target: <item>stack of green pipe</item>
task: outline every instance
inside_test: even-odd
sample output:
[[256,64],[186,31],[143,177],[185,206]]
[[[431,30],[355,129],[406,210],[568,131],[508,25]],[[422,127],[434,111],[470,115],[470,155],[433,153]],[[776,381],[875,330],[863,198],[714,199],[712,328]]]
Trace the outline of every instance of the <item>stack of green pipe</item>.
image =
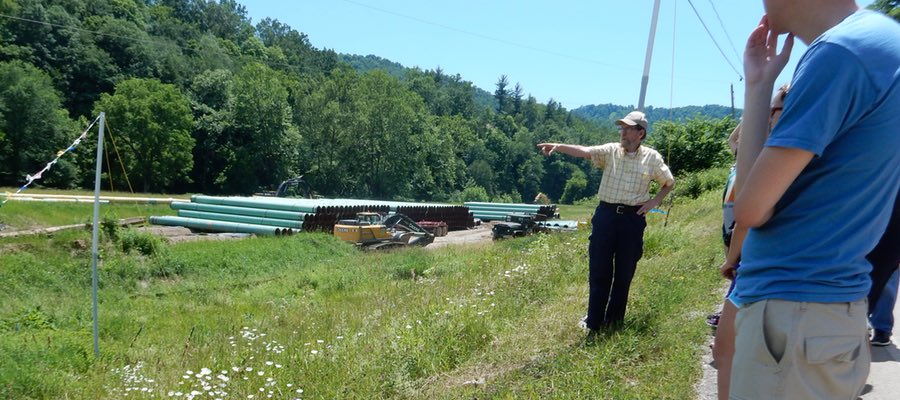
[[[308,219],[310,229],[323,224],[327,225],[330,216],[351,212],[353,208],[386,208],[393,212],[403,209],[405,213],[422,214],[421,218],[428,218],[437,215],[455,220],[461,211],[463,219],[468,218],[468,223],[461,226],[471,226],[471,217],[466,209],[453,204],[400,202],[372,200],[346,199],[310,199],[266,197],[224,197],[200,195],[193,195],[190,202],[173,202],[171,208],[178,210],[178,216],[193,219],[255,225],[267,227],[279,227],[295,229],[301,229],[304,221]],[[429,210],[446,208],[446,212],[434,212]]]
[[293,230],[288,228],[231,222],[171,216],[151,216],[150,223],[155,225],[178,226],[214,232],[227,232],[246,233],[260,235],[288,235],[293,234]]
[[477,202],[467,202],[463,205],[468,207],[472,213],[474,217],[485,221],[502,220],[508,215],[514,213],[521,213],[533,215],[541,213],[542,208],[547,209],[555,209],[555,205],[546,206],[529,204]]

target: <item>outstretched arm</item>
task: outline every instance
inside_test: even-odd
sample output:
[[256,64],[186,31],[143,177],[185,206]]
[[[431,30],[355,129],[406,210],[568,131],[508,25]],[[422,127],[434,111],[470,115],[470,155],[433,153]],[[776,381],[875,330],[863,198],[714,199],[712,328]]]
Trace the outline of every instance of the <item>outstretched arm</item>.
[[536,145],[544,155],[549,156],[557,152],[580,158],[591,159],[591,155],[588,147],[584,146],[576,145],[553,143],[541,143]]

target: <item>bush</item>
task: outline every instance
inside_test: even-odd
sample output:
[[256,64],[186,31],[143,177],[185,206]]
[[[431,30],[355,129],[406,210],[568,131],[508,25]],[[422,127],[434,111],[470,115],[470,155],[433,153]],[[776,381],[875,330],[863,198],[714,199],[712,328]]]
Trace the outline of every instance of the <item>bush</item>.
[[579,199],[583,198],[588,185],[586,176],[581,170],[576,170],[571,177],[566,181],[563,193],[560,199],[560,203],[565,204],[570,204]]
[[483,187],[476,185],[467,186],[463,191],[456,194],[454,197],[455,202],[486,202],[490,201],[490,197],[487,192]]
[[735,121],[729,117],[721,119],[711,119],[699,117],[695,118],[684,122],[678,122],[664,121],[654,124],[654,133],[648,138],[648,145],[662,154],[667,164],[672,170],[673,174],[680,175],[691,172],[695,172],[717,167],[727,167],[733,159],[728,148],[727,139],[736,125]]
[[104,216],[100,222],[100,228],[108,240],[117,241],[119,237],[120,227],[117,217],[108,215]]
[[522,197],[517,193],[504,193],[502,194],[496,194],[491,201],[495,203],[522,203]]
[[674,191],[674,196],[686,196],[690,198],[697,198],[703,193],[712,190],[723,191],[730,169],[728,168],[713,168],[705,170],[683,174],[676,178],[676,185]]
[[131,230],[127,230],[120,236],[120,245],[123,251],[127,253],[134,251],[146,256],[154,256],[162,253],[165,249],[163,240],[157,236],[149,233],[138,232]]

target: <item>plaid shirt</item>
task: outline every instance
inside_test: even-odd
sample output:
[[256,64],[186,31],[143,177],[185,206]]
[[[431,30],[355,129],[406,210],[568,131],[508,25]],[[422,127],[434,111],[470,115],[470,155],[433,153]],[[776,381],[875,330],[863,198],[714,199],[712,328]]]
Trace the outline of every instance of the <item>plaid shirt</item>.
[[642,146],[633,154],[627,154],[620,143],[609,143],[602,145],[589,147],[592,163],[599,168],[603,169],[603,175],[598,192],[599,200],[609,203],[617,203],[629,205],[639,205],[651,199],[649,189],[651,179],[656,181],[661,185],[674,184],[673,175],[658,152],[648,147]]

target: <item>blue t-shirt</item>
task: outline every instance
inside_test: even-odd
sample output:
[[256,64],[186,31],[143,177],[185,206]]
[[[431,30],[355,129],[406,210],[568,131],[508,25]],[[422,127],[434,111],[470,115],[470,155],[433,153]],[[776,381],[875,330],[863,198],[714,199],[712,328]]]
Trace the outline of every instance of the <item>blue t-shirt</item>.
[[765,145],[771,147],[795,148],[813,152],[815,156],[776,204],[773,216],[762,226],[750,230],[744,244],[737,288],[730,298],[736,304],[746,304],[765,299],[817,302],[844,302],[860,300],[867,295],[870,285],[869,272],[872,266],[863,258],[875,245],[885,229],[900,182],[900,24],[878,13],[861,9],[817,38],[802,57],[795,72],[782,115]]

